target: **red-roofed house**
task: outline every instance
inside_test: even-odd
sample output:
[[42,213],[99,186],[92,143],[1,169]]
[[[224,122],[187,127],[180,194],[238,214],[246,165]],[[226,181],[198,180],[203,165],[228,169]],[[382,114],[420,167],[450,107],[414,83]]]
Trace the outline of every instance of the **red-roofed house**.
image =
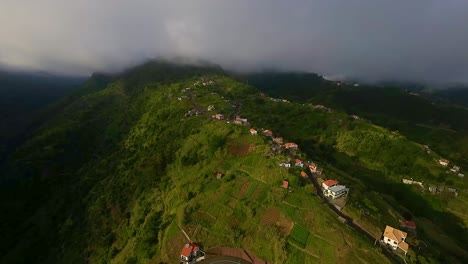
[[257,135],[257,131],[255,129],[251,128],[249,129],[251,130],[249,130],[252,136],[253,135]]
[[225,175],[223,173],[219,172],[218,172],[216,177],[218,178],[216,179],[220,179]]
[[284,146],[286,149],[297,149],[298,147],[299,146],[295,143],[288,142],[290,143],[285,143]]
[[198,245],[197,245],[193,243],[187,243],[184,247],[181,252],[181,258],[180,256],[181,261],[187,263],[192,261],[199,255],[201,251]]
[[295,166],[301,167],[305,166],[304,165],[303,161],[299,159],[295,159]]
[[339,182],[335,180],[327,180],[322,183],[322,187],[324,190],[328,190],[330,188],[339,184]]
[[303,170],[300,175],[305,178],[307,177],[307,175]]
[[286,189],[289,188],[289,182],[286,180],[284,180],[282,186],[282,187]]
[[409,245],[405,242],[406,236],[407,238],[407,233],[404,232],[390,226],[386,226],[383,236],[384,237],[383,242],[388,245],[392,247],[393,250],[397,250],[399,248],[404,251],[406,256],[406,254],[409,248]]
[[414,222],[405,220],[399,220],[400,224],[400,228],[402,228],[403,230],[410,231],[414,231],[412,232],[416,231],[416,224]]
[[273,136],[273,132],[270,130],[264,130],[264,132],[263,132],[265,136],[272,138]]

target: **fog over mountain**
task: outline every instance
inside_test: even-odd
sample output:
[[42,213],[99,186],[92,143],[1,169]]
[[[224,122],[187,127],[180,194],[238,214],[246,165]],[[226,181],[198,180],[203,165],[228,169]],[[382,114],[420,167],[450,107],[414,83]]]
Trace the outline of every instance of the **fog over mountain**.
[[247,0],[230,1],[208,0],[187,1],[127,0],[74,1],[68,0],[1,0],[0,6],[0,65],[4,68],[47,71],[62,74],[87,75],[95,71],[117,71],[155,57],[178,57],[199,58],[219,64],[225,68],[237,70],[259,70],[267,68],[316,72],[334,78],[361,78],[369,81],[394,79],[408,81],[468,82],[468,0],[418,0],[414,1],[344,0],[311,1]]

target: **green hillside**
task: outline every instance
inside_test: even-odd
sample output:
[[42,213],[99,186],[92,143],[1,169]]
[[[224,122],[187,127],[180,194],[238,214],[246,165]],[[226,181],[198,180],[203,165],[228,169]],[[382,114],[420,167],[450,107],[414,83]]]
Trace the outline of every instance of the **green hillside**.
[[[3,166],[1,176],[21,180],[16,187],[0,187],[0,206],[4,215],[0,228],[0,263],[178,263],[181,248],[187,241],[181,229],[206,249],[219,246],[243,248],[272,263],[386,263],[391,262],[374,243],[338,219],[337,215],[315,194],[315,188],[300,175],[302,168],[282,168],[278,164],[288,159],[315,160],[323,170],[322,179],[337,179],[351,189],[344,212],[376,237],[380,236],[386,224],[398,227],[398,219],[410,218],[418,224],[418,237],[409,237],[410,250],[406,258],[406,263],[462,263],[468,260],[466,227],[468,223],[466,183],[464,179],[452,176],[438,165],[438,153],[427,154],[421,145],[396,132],[392,132],[363,120],[355,120],[343,111],[326,112],[294,99],[288,103],[275,101],[261,95],[257,89],[237,81],[215,66],[202,67],[173,65],[162,62],[151,62],[121,74],[108,77],[96,76],[86,83],[82,90],[68,100],[66,107],[34,133],[33,137],[16,151]],[[300,150],[295,153],[271,151],[271,140],[261,134],[262,129],[270,129],[287,142],[297,142]],[[402,184],[402,178],[412,178],[430,184],[452,187],[458,189],[458,197],[448,193],[430,194],[427,190]],[[260,133],[256,136],[250,135],[249,127],[209,118],[218,112],[227,117],[241,115]],[[216,109],[188,117],[187,112],[195,107],[206,110],[211,104]],[[291,189],[280,188],[284,179],[289,181]],[[225,174],[221,179],[215,178],[218,172]]]

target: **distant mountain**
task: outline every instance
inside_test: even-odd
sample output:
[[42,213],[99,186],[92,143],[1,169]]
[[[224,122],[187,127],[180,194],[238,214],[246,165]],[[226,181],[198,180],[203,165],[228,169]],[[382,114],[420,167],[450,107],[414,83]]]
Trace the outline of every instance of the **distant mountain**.
[[38,120],[39,110],[56,101],[68,94],[78,87],[84,80],[83,78],[55,76],[42,73],[34,73],[14,72],[0,71],[0,164],[5,155],[14,148],[28,130],[30,130],[32,125],[41,121]]
[[[233,77],[215,65],[172,64],[163,61],[152,61],[117,74],[95,74],[70,96],[66,97],[41,126],[7,158],[0,172],[0,177],[16,183],[0,187],[0,209],[3,213],[0,228],[0,263],[179,263],[182,248],[190,239],[207,249],[221,247],[242,248],[271,263],[313,263],[319,260],[332,263],[387,263],[396,262],[419,263],[465,263],[468,259],[466,221],[466,183],[437,162],[442,155],[430,144],[431,151],[403,134],[375,124],[379,120],[395,120],[407,124],[424,119],[426,114],[413,113],[409,118],[379,105],[393,106],[397,101],[429,107],[416,96],[384,89],[376,92],[371,88],[327,81],[317,75],[294,73],[250,77],[240,76]],[[375,245],[386,225],[398,228],[401,218],[417,222],[417,235],[408,235],[409,253],[396,255]],[[319,195],[318,181],[334,178],[351,190],[341,202],[342,210],[328,206]],[[454,148],[448,144],[452,159],[464,171],[462,147]],[[367,108],[351,104],[360,94],[374,99]],[[272,130],[276,141],[297,143],[298,150],[288,148],[262,133],[266,129]],[[319,176],[300,164],[315,162],[323,172]],[[424,187],[402,184],[403,178],[421,182]],[[351,116],[346,109],[350,109],[366,119]],[[436,186],[440,192],[432,194],[428,188]],[[345,214],[352,226],[345,224],[341,214]],[[458,128],[446,131],[465,132]],[[288,162],[292,168],[280,167]],[[426,134],[417,138],[425,141]]]

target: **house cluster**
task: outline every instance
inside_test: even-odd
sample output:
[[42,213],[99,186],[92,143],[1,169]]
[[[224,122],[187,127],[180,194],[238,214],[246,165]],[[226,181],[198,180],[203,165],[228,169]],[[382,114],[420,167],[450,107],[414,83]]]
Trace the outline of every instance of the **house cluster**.
[[[460,172],[460,167],[454,164],[450,171],[451,172],[461,178],[465,177],[464,176],[464,174]],[[438,162],[439,162],[440,165],[444,167],[449,167],[447,166],[451,163],[448,160],[440,158]]]
[[434,194],[447,193],[451,193],[456,196],[458,196],[458,194],[457,189],[444,186],[429,186],[428,188],[429,192],[433,193]]
[[193,243],[188,243],[182,248],[181,252],[180,261],[183,263],[195,263],[199,257],[202,257],[204,253],[198,245]]
[[333,199],[335,199],[348,194],[349,192],[349,188],[345,188],[347,187],[343,185],[340,185],[338,181],[329,179],[329,180],[324,181],[322,184],[322,188],[324,195]]
[[334,111],[330,108],[326,107],[322,105],[314,105],[310,104],[310,106],[314,109],[316,109],[324,111],[330,113]]
[[201,83],[203,86],[212,85],[215,83],[211,80],[206,80],[208,81],[202,81]]
[[407,237],[407,233],[400,230],[387,225],[385,229],[383,234],[383,238],[382,242],[387,245],[389,246],[394,250],[398,250],[398,249],[402,250],[405,254],[406,255],[408,251],[409,247],[408,243],[404,242]]
[[197,109],[191,109],[193,110],[189,110],[185,115],[185,117],[193,116],[193,115],[197,116],[202,113],[202,112]]
[[274,102],[280,102],[289,103],[291,102],[285,99],[280,99],[269,97],[270,100]]
[[247,126],[250,126],[250,124],[246,118],[243,118],[238,115],[234,118],[236,119],[232,122],[235,124]]
[[411,185],[415,184],[413,185],[418,185],[423,188],[424,188],[423,183],[423,182],[414,181],[413,179],[404,179],[401,181],[405,184]]
[[292,165],[293,163],[295,167],[301,167],[301,168],[305,166],[305,164],[302,160],[298,159],[294,159],[293,161],[285,161],[280,163],[279,165],[280,167],[284,167],[288,168],[292,167]]

